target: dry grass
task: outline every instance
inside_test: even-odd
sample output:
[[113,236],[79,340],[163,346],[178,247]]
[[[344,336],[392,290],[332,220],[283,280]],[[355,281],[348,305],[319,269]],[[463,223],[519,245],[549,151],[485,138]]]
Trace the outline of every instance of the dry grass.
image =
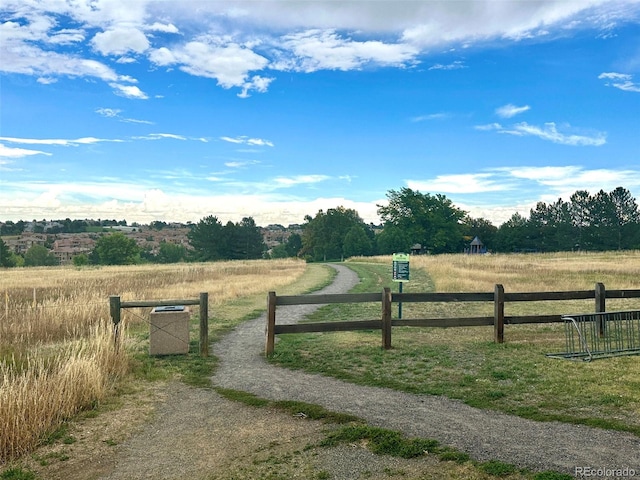
[[[542,254],[463,255],[459,254],[412,256],[410,260],[412,274],[418,269],[427,271],[432,283],[429,287],[435,292],[493,292],[496,284],[502,284],[506,292],[534,292],[592,290],[597,282],[603,283],[607,289],[640,289],[640,251],[624,251],[620,252],[574,253],[566,252]],[[573,301],[529,302],[506,305],[506,315],[551,314],[594,311],[593,300]],[[462,307],[468,314],[481,315],[493,315],[493,305],[467,305],[449,304],[443,305],[431,304],[440,316],[455,316],[462,313],[458,311]],[[640,299],[608,299],[607,311],[640,309]],[[392,264],[390,255],[352,260]],[[411,280],[405,286],[405,291],[427,291],[421,284],[418,290],[414,290]]]
[[[71,267],[5,269],[0,279],[0,392],[0,463],[27,453],[61,423],[79,410],[100,402],[117,379],[126,373],[128,360],[125,348],[115,348],[110,325],[108,296],[119,295],[122,300],[169,299],[197,298],[200,292],[209,292],[210,314],[218,306],[235,299],[277,289],[296,281],[306,269],[304,262],[290,260],[262,261],[91,268],[76,269]],[[147,312],[125,310],[124,324],[144,321]]]

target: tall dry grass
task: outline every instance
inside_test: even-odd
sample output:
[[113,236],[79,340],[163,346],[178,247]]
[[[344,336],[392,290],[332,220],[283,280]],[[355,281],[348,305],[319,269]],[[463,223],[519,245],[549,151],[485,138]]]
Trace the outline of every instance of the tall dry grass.
[[[119,295],[122,300],[178,299],[197,298],[200,292],[209,292],[210,313],[215,311],[215,307],[231,300],[273,290],[292,283],[305,272],[305,262],[290,260],[259,261],[88,268],[61,267],[5,269],[0,278],[0,463],[28,452],[49,432],[80,409],[101,401],[114,383],[128,370],[126,348],[115,348],[109,316],[109,295]],[[142,321],[145,312],[129,312],[129,319]]]
[[[493,292],[496,284],[502,284],[506,292],[535,292],[593,290],[597,282],[603,283],[607,289],[640,289],[640,251],[624,251],[620,252],[574,252],[518,254],[470,255],[463,254],[415,255],[410,258],[411,271],[418,269],[426,271],[432,282],[431,289],[435,292]],[[506,307],[507,315],[548,314],[562,314],[594,311],[594,300],[578,300],[574,301],[529,302],[509,303]],[[472,305],[449,303],[424,305],[411,303],[407,308],[420,312],[428,308],[434,315],[451,316],[470,314],[481,316],[493,314],[493,304],[476,303]],[[607,299],[607,310],[640,309],[640,299]],[[349,260],[385,263],[391,266],[391,255]],[[416,291],[410,280],[403,291]]]

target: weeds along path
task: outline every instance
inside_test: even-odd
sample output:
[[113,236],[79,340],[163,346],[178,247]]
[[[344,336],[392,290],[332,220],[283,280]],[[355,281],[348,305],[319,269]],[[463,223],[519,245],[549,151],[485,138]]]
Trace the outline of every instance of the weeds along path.
[[[640,475],[640,438],[630,434],[556,422],[537,422],[492,411],[480,410],[444,397],[411,394],[388,389],[356,385],[332,378],[287,369],[269,364],[264,357],[265,326],[266,320],[264,316],[243,324],[213,346],[213,352],[220,360],[213,382],[217,386],[245,391],[270,400],[294,400],[317,404],[334,411],[352,414],[364,419],[371,425],[401,431],[410,436],[435,439],[444,444],[465,452],[478,461],[497,460],[536,470],[554,470],[574,475],[576,467],[635,469],[636,474]],[[357,275],[345,265],[332,265],[338,273],[333,283],[318,293],[346,293],[359,281]],[[277,320],[279,324],[296,322],[315,309],[317,305],[277,307]]]

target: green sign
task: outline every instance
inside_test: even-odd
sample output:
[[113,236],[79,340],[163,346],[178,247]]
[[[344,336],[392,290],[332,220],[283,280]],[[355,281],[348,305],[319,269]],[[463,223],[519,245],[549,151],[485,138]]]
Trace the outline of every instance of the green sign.
[[400,253],[396,254],[393,254],[392,261],[392,278],[394,282],[400,282],[409,281],[409,254]]

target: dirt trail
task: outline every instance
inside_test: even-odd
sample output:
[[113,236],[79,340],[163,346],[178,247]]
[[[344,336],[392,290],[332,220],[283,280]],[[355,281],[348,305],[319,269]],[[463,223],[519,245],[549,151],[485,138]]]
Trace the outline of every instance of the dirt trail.
[[[435,439],[467,453],[476,460],[499,460],[535,470],[554,470],[574,474],[576,467],[609,468],[631,468],[640,476],[640,439],[632,434],[554,422],[537,422],[495,412],[476,409],[457,401],[442,397],[410,394],[387,389],[355,385],[331,378],[286,369],[268,364],[263,357],[265,316],[245,323],[214,346],[214,353],[221,360],[213,380],[215,385],[250,392],[265,398],[276,400],[297,400],[321,405],[331,410],[357,415],[373,425],[402,431],[408,435]],[[356,274],[343,265],[334,265],[338,273],[333,283],[318,293],[345,293],[358,282]],[[318,305],[278,307],[277,323],[290,323],[302,318]]]

